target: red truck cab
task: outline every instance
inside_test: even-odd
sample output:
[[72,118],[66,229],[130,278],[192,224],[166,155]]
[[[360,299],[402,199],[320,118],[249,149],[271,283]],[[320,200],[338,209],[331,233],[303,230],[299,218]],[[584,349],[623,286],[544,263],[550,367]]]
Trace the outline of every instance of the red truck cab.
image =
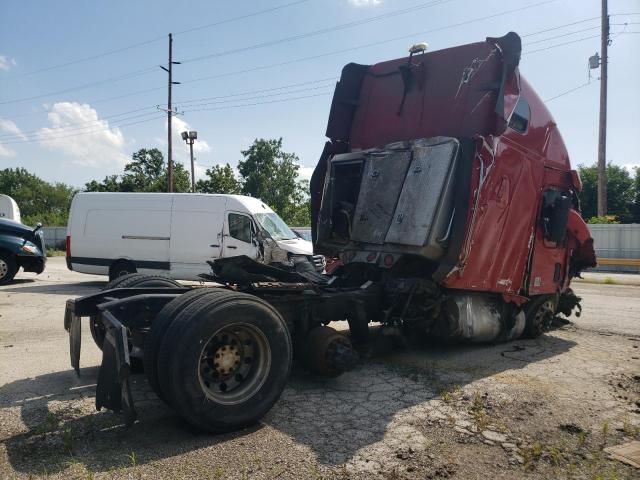
[[472,298],[473,294],[500,295],[505,303],[523,306],[544,303],[547,309],[569,313],[578,301],[569,288],[570,280],[583,269],[596,265],[592,239],[579,211],[578,193],[581,189],[579,175],[571,167],[567,150],[556,124],[546,106],[519,71],[521,44],[519,36],[512,32],[503,37],[437,51],[413,53],[407,57],[371,65],[345,65],[335,91],[327,129],[329,139],[311,180],[313,240],[317,251],[331,257],[339,256],[344,265],[370,263],[381,269],[394,269],[399,263],[412,264],[448,292]]

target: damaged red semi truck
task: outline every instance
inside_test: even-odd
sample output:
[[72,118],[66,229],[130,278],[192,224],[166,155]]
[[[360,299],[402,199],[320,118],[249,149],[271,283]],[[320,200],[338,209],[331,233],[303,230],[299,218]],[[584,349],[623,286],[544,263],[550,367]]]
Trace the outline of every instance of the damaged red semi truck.
[[[88,317],[90,330],[103,355],[96,391],[96,406],[124,412],[127,424],[137,418],[129,378],[132,364],[141,363],[151,386],[184,420],[206,431],[225,431],[253,423],[269,410],[281,394],[294,359],[316,374],[335,376],[355,366],[359,357],[352,343],[366,344],[370,322],[381,322],[380,331],[417,338],[430,337],[444,341],[495,342],[540,335],[554,314],[570,315],[580,302],[570,289],[571,278],[596,264],[592,238],[580,215],[578,197],[581,185],[552,116],[518,69],[522,44],[516,33],[502,37],[428,53],[418,44],[408,57],[372,65],[347,64],[336,87],[327,128],[328,140],[311,180],[312,230],[315,252],[339,258],[342,265],[329,276],[316,273],[305,257],[290,257],[290,267],[270,266],[242,256],[209,262],[212,270],[201,277],[222,284],[216,287],[185,287],[165,277],[133,274],[112,281],[101,293],[66,301],[65,328],[70,332],[71,364],[79,372],[81,317]],[[267,233],[255,227],[253,239],[263,251],[273,244]],[[330,322],[347,319],[352,339],[327,326]]]

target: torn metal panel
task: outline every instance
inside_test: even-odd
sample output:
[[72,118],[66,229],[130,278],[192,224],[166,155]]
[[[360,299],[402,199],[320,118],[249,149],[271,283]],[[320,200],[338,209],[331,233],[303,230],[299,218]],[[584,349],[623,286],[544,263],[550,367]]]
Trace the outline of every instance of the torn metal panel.
[[444,242],[447,235],[447,230],[452,221],[453,207],[452,209],[454,187],[453,182],[455,166],[458,156],[459,142],[455,138],[437,137],[433,139],[416,141],[412,151],[413,157],[407,173],[390,228],[386,236],[386,242],[406,245],[421,246],[427,245],[433,251],[432,255],[440,256],[444,251],[438,240]]
[[352,226],[351,240],[379,244],[383,243],[392,220],[398,199],[411,158],[411,151],[407,149],[400,150],[387,150],[368,154],[361,180],[360,192]]

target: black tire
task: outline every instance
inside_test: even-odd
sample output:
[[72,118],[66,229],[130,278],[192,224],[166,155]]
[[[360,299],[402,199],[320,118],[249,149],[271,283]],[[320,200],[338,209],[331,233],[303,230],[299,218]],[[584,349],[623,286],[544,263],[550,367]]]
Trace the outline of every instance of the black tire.
[[17,273],[18,269],[17,263],[14,255],[4,251],[0,251],[0,285],[7,284],[11,282]]
[[[166,276],[159,275],[133,273],[121,276],[107,283],[102,291],[118,288],[143,287],[182,287],[178,282]],[[91,316],[89,322],[89,326],[92,338],[101,351],[106,332],[103,325],[99,322],[98,318]]]
[[369,326],[368,322],[363,321],[356,316],[347,318],[351,338],[354,343],[363,344],[367,342],[369,338]]
[[[206,296],[196,301],[176,316],[165,334],[158,356],[158,377],[165,397],[182,418],[198,429],[214,432],[230,431],[253,424],[269,411],[280,396],[290,373],[292,358],[292,343],[286,324],[278,312],[270,305],[257,297],[237,292],[225,292],[212,297]],[[219,352],[233,345],[239,360],[236,368],[226,361],[229,377],[218,380],[220,389],[214,392],[212,386],[214,382],[203,377],[203,364],[215,362],[213,352]],[[221,388],[224,382],[237,383],[229,390]],[[238,380],[238,371],[246,372]],[[245,351],[249,351],[250,357],[243,356]],[[241,332],[250,332],[244,338]],[[240,342],[228,338],[236,337]]]
[[158,397],[164,400],[164,395],[160,387],[157,372],[157,357],[162,341],[167,330],[177,315],[189,305],[205,295],[215,294],[218,290],[225,291],[227,290],[207,288],[198,288],[184,294],[176,298],[164,306],[155,319],[145,340],[144,349],[144,370],[150,384]]
[[120,259],[114,262],[111,266],[109,270],[109,280],[113,281],[123,276],[131,274],[137,273],[135,266],[132,261]]
[[528,338],[537,338],[548,329],[556,309],[557,303],[557,297],[554,295],[541,295],[533,298],[524,305],[525,321],[525,328],[523,333],[523,337]]

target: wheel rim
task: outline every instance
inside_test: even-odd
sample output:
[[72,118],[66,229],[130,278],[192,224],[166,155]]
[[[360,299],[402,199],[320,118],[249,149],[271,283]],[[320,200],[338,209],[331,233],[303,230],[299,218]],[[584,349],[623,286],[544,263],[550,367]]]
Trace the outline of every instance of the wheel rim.
[[262,386],[270,370],[271,362],[271,349],[264,333],[253,325],[239,323],[227,326],[214,333],[206,343],[201,352],[198,362],[198,374],[200,383],[205,395],[220,404],[232,405],[242,403],[255,394]]
[[0,279],[4,278],[8,273],[9,269],[8,264],[2,259],[0,259]]
[[540,306],[536,312],[534,320],[534,324],[544,328],[551,318],[554,312],[554,304],[552,300],[547,300]]

